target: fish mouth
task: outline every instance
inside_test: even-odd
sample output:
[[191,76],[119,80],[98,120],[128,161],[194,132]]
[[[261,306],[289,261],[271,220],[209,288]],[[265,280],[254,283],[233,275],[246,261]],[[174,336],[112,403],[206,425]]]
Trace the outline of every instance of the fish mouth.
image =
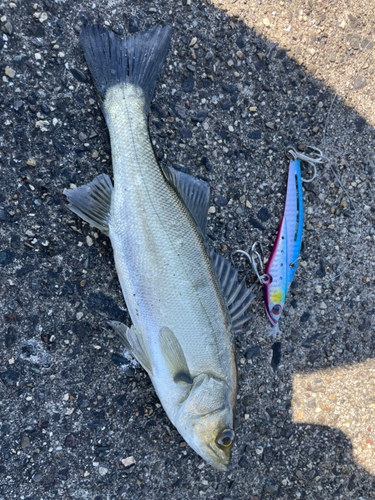
[[226,471],[228,467],[230,462],[229,451],[228,449],[228,455],[227,459],[223,459],[222,457],[218,455],[216,450],[215,449],[212,445],[208,443],[207,446],[213,453],[215,457],[218,460],[214,464],[211,460],[211,465],[216,468],[222,471]]

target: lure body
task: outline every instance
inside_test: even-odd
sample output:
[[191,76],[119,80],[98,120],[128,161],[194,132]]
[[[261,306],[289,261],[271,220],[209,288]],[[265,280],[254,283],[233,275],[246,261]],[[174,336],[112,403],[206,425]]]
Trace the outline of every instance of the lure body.
[[272,325],[271,331],[271,335],[275,336],[279,332],[278,325],[278,321],[284,306],[287,293],[295,273],[301,247],[303,226],[303,208],[302,185],[300,165],[300,160],[290,160],[286,198],[284,212],[279,229],[274,247],[267,265],[265,271],[267,279],[264,283],[264,298],[266,313]]

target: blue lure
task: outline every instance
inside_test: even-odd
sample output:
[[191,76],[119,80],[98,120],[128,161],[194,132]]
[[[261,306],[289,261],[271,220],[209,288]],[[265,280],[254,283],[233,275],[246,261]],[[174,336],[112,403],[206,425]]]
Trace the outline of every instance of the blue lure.
[[284,212],[280,225],[275,244],[265,270],[265,274],[262,281],[264,285],[264,298],[266,313],[272,325],[270,335],[275,336],[279,333],[278,322],[285,303],[286,295],[293,279],[296,269],[301,247],[303,227],[303,207],[302,184],[300,164],[300,159],[290,161],[288,178],[287,191]]
[[[272,326],[269,333],[274,337],[279,333],[278,322],[284,307],[285,300],[296,270],[301,248],[303,228],[303,205],[302,182],[310,182],[316,177],[316,164],[328,161],[317,148],[310,147],[315,153],[313,158],[297,152],[294,148],[288,148],[287,152],[291,158],[289,166],[287,189],[284,211],[274,246],[265,270],[264,274],[260,275],[257,269],[257,263],[262,270],[262,259],[260,253],[256,250],[257,242],[253,245],[250,258],[251,263],[260,283],[264,284],[264,300],[266,312]],[[311,179],[302,179],[300,160],[304,160],[314,168],[314,173]]]

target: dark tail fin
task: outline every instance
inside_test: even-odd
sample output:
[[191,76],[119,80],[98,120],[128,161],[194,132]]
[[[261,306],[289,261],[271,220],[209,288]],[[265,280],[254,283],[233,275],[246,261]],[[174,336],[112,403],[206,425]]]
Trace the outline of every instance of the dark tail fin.
[[82,28],[80,36],[82,48],[97,91],[103,100],[108,89],[113,86],[124,82],[133,84],[142,88],[146,101],[146,107],[150,104],[158,77],[169,49],[172,34],[172,30],[169,26],[155,27],[146,32],[140,33],[130,38],[120,39],[112,32],[98,25],[87,25]]

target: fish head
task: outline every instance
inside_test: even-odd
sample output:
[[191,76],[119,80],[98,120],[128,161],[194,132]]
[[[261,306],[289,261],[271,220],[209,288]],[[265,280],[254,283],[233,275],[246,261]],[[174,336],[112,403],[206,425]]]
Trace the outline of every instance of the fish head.
[[286,292],[282,286],[276,286],[276,284],[272,282],[268,283],[270,284],[265,284],[264,291],[264,299],[265,307],[267,315],[272,325],[276,325],[281,315],[283,308],[286,296]]
[[225,471],[230,462],[230,453],[235,434],[233,428],[234,403],[231,403],[231,389],[225,381],[216,378],[207,374],[201,374],[194,378],[191,390],[186,400],[180,406],[175,424],[181,434],[190,446],[206,461],[217,469]]

